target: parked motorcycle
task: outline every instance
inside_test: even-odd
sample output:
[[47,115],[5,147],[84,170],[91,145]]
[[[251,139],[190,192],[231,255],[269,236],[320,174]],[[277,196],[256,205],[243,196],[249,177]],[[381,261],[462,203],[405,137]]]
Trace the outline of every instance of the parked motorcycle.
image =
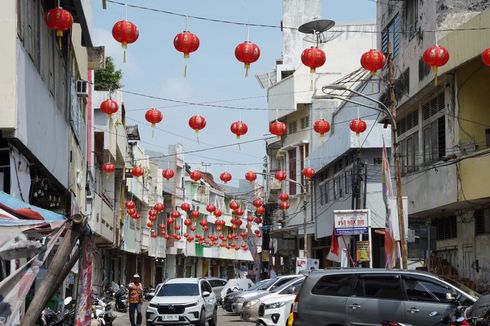
[[114,321],[116,317],[113,313],[112,306],[110,303],[107,303],[102,300],[98,298],[94,298],[94,303],[92,307],[93,314],[93,318],[97,320],[98,324],[99,325],[103,325],[112,326]]
[[119,290],[115,293],[114,298],[115,296],[115,307],[116,311],[125,313],[127,312],[128,304],[128,293],[127,289],[123,286],[121,286]]
[[[58,326],[73,325],[75,317],[75,308],[74,306],[70,309],[65,309],[64,313],[65,314],[61,315],[61,311],[56,312],[51,309],[47,307],[43,310],[40,317],[36,323],[36,325],[41,326]],[[64,306],[67,307],[72,301],[72,297],[67,297],[64,301]]]

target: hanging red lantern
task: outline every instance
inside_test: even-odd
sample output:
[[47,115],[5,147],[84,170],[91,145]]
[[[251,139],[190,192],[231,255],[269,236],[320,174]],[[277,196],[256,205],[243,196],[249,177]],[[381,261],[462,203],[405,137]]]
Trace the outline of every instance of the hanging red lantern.
[[102,167],[103,172],[107,174],[110,174],[114,172],[116,168],[115,164],[108,162],[109,163],[104,163]]
[[163,115],[158,109],[154,108],[147,110],[145,114],[145,118],[150,124],[151,122],[151,127],[154,128],[156,124],[161,122],[163,119]]
[[190,173],[190,177],[193,181],[198,182],[202,177],[202,175],[200,171],[196,170],[195,170]]
[[123,58],[123,62],[126,62],[126,53],[127,45],[133,43],[137,40],[139,36],[139,32],[137,26],[133,23],[127,20],[120,20],[114,24],[112,31],[113,38],[118,42],[119,42],[124,50]]
[[351,131],[355,132],[357,136],[358,136],[367,129],[367,125],[365,121],[360,119],[354,119],[350,122],[350,126]]
[[131,170],[131,174],[135,177],[140,177],[144,175],[144,169],[138,166],[137,167],[133,167]]
[[222,230],[222,227],[219,225],[216,226],[216,231],[219,232],[223,231]]
[[148,218],[150,221],[155,222],[157,218],[157,216],[155,215],[149,215]]
[[280,137],[286,134],[287,129],[286,124],[280,121],[277,120],[269,124],[269,132],[274,135],[275,135],[278,137]]
[[279,195],[279,199],[282,201],[288,201],[289,199],[289,195],[286,193],[282,193]]
[[248,216],[247,217],[247,222],[252,222],[254,219],[254,217],[250,215]]
[[183,202],[180,207],[182,210],[188,212],[191,208],[190,204],[186,202]]
[[175,231],[179,231],[181,229],[180,225],[175,225],[174,228]]
[[193,225],[192,224],[192,220],[188,218],[184,220],[184,225],[189,226]]
[[372,76],[376,75],[377,70],[383,69],[386,60],[385,56],[382,52],[375,49],[371,49],[363,54],[360,59],[361,65],[366,70],[370,71],[371,75]]
[[194,241],[194,237],[190,236],[189,236],[185,239],[187,239],[187,243],[188,241],[189,243]]
[[52,30],[56,31],[56,35],[58,39],[58,45],[61,50],[61,40],[64,31],[68,30],[72,27],[73,23],[73,17],[69,11],[64,9],[60,7],[56,7],[56,8],[49,10],[45,16],[45,21],[48,28]]
[[189,119],[188,123],[191,129],[192,129],[197,133],[199,133],[200,130],[204,129],[206,125],[206,121],[204,117],[199,115],[194,115]]
[[190,226],[190,230],[193,232],[197,231],[196,230],[196,226],[195,225],[191,225],[193,226]]
[[207,221],[204,217],[202,220],[201,218],[200,225],[203,227],[207,225]]
[[174,39],[174,46],[176,50],[183,53],[185,59],[189,58],[190,53],[194,52],[199,48],[200,42],[199,38],[194,34],[188,31],[183,31],[183,32],[176,35]]
[[167,221],[167,225],[171,225],[175,222],[174,218],[170,217],[169,217],[165,220]]
[[490,48],[486,48],[482,53],[482,60],[485,65],[490,66]]
[[167,181],[174,177],[174,173],[175,174],[173,170],[168,168],[162,171],[162,177],[166,179]]
[[181,235],[185,238],[186,238],[190,235],[186,232]]
[[136,212],[137,211],[133,208],[129,208],[131,209],[127,209],[127,214],[131,216],[135,214]]
[[265,212],[265,207],[263,206],[259,206],[261,207],[257,207],[255,212],[257,216],[258,215],[263,215]]
[[280,209],[284,211],[288,210],[290,206],[288,201],[281,201],[279,207],[280,205]]
[[154,231],[152,231],[151,234],[151,238],[156,238],[157,237],[157,233]]
[[255,223],[258,224],[262,223],[262,218],[258,217],[257,216],[254,220]]
[[315,73],[317,68],[321,67],[325,62],[326,61],[326,57],[324,51],[316,47],[313,47],[306,49],[302,52],[301,59],[302,63],[307,66],[310,67],[310,73]]
[[148,215],[151,216],[157,216],[158,212],[158,211],[154,209],[150,209],[148,212]]
[[222,182],[223,181],[226,185],[227,182],[231,181],[232,177],[232,175],[228,172],[225,171],[220,174],[220,178]]
[[229,208],[232,210],[235,210],[239,208],[239,203],[234,200],[231,200],[229,204]]
[[257,229],[253,232],[257,235],[259,235],[261,233],[260,230]]
[[438,68],[445,65],[448,61],[450,57],[448,50],[444,47],[436,45],[425,50],[422,58],[425,64],[429,66],[435,73],[435,78],[434,82],[437,86],[438,74]]
[[195,219],[199,218],[200,214],[199,211],[195,210],[191,212],[191,217]]
[[127,200],[125,203],[126,210],[127,209],[134,209],[136,206],[135,202],[131,200]]
[[173,234],[173,238],[178,241],[181,240],[181,236],[177,234]]
[[249,69],[251,63],[255,62],[259,59],[260,55],[260,48],[256,44],[249,41],[241,43],[235,48],[235,56],[240,62],[244,63],[245,71],[245,75],[247,78]]
[[240,233],[240,237],[242,237],[242,239],[246,239],[248,236],[248,232],[243,231],[241,232]]
[[213,213],[216,218],[218,218],[222,216],[222,211],[220,209],[216,209]]
[[250,182],[254,182],[257,178],[257,174],[256,173],[252,171],[249,171],[245,173],[245,179]]
[[259,207],[263,205],[263,200],[261,198],[257,198],[255,199],[254,199],[252,203],[254,207],[258,208]]
[[165,229],[165,225],[162,223],[160,223],[159,226],[160,229]]
[[306,168],[302,170],[304,171],[302,172],[305,177],[305,178],[309,179],[313,178],[313,177],[315,174],[315,170],[313,168],[309,167]]
[[100,105],[100,107],[101,111],[105,113],[111,118],[112,114],[116,113],[118,110],[118,102],[112,99],[105,99]]
[[153,224],[151,221],[147,223],[147,227],[150,228],[154,227],[153,226]]
[[239,217],[243,216],[244,212],[244,210],[243,209],[239,207],[240,208],[238,208],[234,210],[234,214]]
[[206,206],[206,210],[210,213],[214,212],[216,210],[216,206],[213,204],[209,204]]
[[314,131],[318,133],[322,137],[327,133],[330,131],[330,124],[327,120],[323,119],[319,119],[314,122],[314,126],[313,127]]
[[247,244],[245,243],[244,243],[241,245],[242,249],[242,250],[247,251],[249,248]]
[[240,227],[236,224],[234,224],[231,226],[232,230],[236,230]]
[[248,130],[248,126],[243,121],[239,120],[240,121],[233,122],[230,127],[231,132],[236,135],[237,139],[246,134]]
[[170,237],[170,235],[166,234],[165,233],[164,237],[167,241]]
[[154,205],[154,209],[158,212],[162,212],[165,208],[164,204],[159,202]]
[[178,211],[174,211],[171,213],[171,217],[175,219],[179,218],[181,215]]
[[280,182],[285,181],[287,177],[286,172],[285,172],[281,170],[280,170],[276,172],[275,172],[274,176],[276,180],[278,180]]

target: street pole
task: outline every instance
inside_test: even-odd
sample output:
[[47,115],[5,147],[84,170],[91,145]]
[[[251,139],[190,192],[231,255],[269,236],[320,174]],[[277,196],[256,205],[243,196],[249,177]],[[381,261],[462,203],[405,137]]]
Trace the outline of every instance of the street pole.
[[307,226],[307,206],[306,208],[307,203],[306,196],[307,198],[306,186],[303,190],[302,199],[303,197],[303,206],[304,226],[304,258],[308,258],[308,245]]
[[403,203],[403,199],[401,177],[401,173],[400,156],[398,150],[399,145],[397,139],[397,125],[396,121],[397,111],[395,91],[394,87],[395,82],[394,77],[394,67],[392,45],[389,43],[388,64],[388,85],[390,93],[390,108],[392,119],[391,124],[392,136],[392,150],[395,163],[396,183],[396,195],[398,214],[401,254],[402,260],[401,265],[401,269],[407,269],[408,260],[407,257],[407,244],[405,232],[405,227]]

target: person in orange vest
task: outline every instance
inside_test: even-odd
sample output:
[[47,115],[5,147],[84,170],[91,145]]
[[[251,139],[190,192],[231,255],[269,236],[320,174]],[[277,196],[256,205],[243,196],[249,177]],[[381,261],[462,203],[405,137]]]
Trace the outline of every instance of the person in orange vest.
[[[128,288],[129,292],[128,298],[129,306],[129,317],[131,326],[140,326],[142,322],[142,307],[143,291],[143,287],[140,281],[140,276],[137,274],[133,274],[133,281],[129,284]],[[135,310],[137,313],[136,324],[134,320]]]

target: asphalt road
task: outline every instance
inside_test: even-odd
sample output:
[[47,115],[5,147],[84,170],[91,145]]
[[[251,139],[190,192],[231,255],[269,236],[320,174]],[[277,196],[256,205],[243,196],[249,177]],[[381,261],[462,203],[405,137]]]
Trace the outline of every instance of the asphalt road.
[[[242,321],[238,315],[231,314],[227,312],[223,309],[219,307],[218,310],[218,326],[226,326],[230,325],[235,326],[251,326],[254,324]],[[130,325],[129,320],[129,313],[113,312],[117,316],[114,322],[114,326],[126,326]],[[145,316],[145,310],[148,303],[145,302],[143,305],[143,317]],[[143,324],[141,325],[147,326],[143,318]]]

